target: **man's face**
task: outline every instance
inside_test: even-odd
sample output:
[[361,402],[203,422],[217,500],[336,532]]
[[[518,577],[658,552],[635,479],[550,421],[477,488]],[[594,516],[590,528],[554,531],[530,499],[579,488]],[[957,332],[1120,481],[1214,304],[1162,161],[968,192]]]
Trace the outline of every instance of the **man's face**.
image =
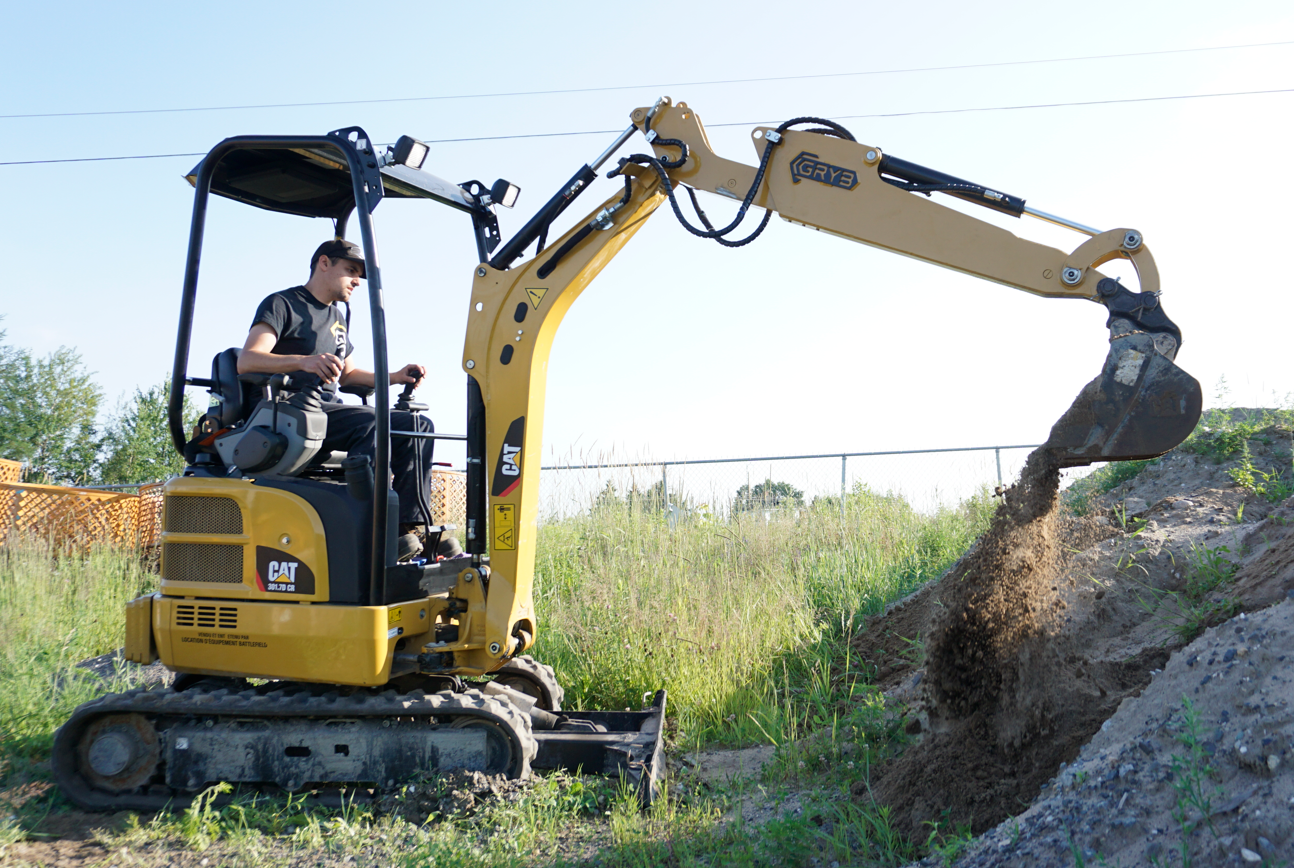
[[357,289],[361,280],[361,266],[353,260],[323,256],[319,258],[316,274],[321,280],[323,288],[329,295],[331,301],[347,302],[355,289]]

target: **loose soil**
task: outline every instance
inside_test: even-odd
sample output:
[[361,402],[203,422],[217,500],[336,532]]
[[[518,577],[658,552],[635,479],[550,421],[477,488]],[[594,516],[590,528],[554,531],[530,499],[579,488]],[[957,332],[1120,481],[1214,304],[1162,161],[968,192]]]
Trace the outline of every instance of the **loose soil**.
[[[984,835],[952,864],[964,866],[1179,863],[1183,839],[1195,864],[1244,864],[1294,856],[1291,813],[1294,778],[1287,745],[1294,742],[1294,632],[1286,627],[1294,611],[1294,560],[1294,500],[1275,506],[1238,488],[1225,471],[1236,465],[1176,452],[1099,499],[1088,519],[1062,520],[1054,510],[1046,463],[1032,461],[987,535],[948,574],[871,621],[854,641],[854,648],[873,663],[892,703],[908,707],[922,741],[877,772],[870,795],[863,787],[855,796],[889,805],[899,829],[923,841],[935,822],[947,833],[962,825]],[[1240,613],[1185,647],[1175,627],[1186,621],[1178,600],[1196,563],[1209,559],[1237,570],[1233,580],[1209,597],[1220,605],[1229,599]],[[1185,698],[1194,701],[1206,750],[1202,790],[1211,799],[1211,825],[1188,811],[1188,835],[1173,815],[1182,811],[1180,766],[1191,751],[1183,744]],[[1288,432],[1267,432],[1282,441],[1275,447],[1252,441],[1253,461],[1262,468],[1288,462]]]

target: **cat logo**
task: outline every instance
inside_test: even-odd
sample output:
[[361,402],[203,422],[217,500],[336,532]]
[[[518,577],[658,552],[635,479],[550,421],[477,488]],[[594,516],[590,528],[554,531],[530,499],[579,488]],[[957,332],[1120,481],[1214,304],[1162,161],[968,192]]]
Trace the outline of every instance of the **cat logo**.
[[255,576],[258,589],[264,592],[310,595],[315,594],[315,578],[312,570],[289,553],[264,546],[256,546],[256,572]]
[[496,464],[491,491],[493,497],[504,497],[511,493],[521,482],[520,454],[524,447],[524,417],[518,417],[510,425],[505,436]]
[[273,582],[278,581],[281,577],[287,582],[295,583],[295,573],[300,564],[295,561],[275,561],[271,560],[268,564],[268,573],[267,577],[268,581]]
[[503,447],[503,464],[500,471],[505,475],[512,476],[520,476],[520,469],[516,457],[520,450],[520,446],[511,446],[505,443]]

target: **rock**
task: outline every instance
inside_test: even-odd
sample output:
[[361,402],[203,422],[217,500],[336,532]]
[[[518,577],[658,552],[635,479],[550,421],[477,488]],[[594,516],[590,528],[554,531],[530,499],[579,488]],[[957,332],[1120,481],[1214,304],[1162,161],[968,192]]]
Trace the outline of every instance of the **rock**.
[[1145,512],[1148,508],[1148,504],[1144,499],[1132,497],[1124,499],[1124,512],[1128,516]]
[[1263,857],[1259,854],[1247,848],[1243,847],[1240,850],[1241,857],[1248,862],[1259,862],[1263,861]]
[[1194,508],[1194,502],[1186,499],[1179,499],[1172,502],[1171,509],[1176,510],[1182,510]]

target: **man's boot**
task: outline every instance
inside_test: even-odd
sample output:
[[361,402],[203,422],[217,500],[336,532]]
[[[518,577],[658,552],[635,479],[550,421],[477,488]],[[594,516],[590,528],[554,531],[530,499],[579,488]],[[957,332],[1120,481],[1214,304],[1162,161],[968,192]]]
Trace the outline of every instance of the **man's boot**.
[[403,562],[413,559],[422,553],[424,548],[422,539],[419,533],[422,529],[422,525],[405,525],[400,528],[403,532],[397,541],[397,562]]

